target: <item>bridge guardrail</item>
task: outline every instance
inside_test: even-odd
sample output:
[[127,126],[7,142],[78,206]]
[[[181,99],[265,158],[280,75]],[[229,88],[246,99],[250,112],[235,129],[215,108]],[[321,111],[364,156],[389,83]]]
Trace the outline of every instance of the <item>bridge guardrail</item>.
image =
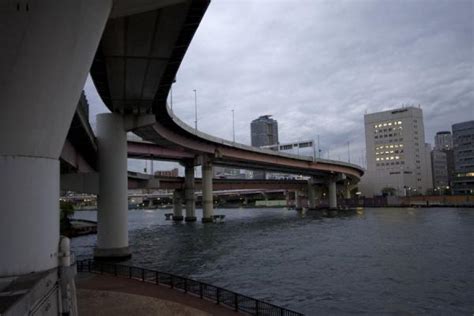
[[168,273],[137,267],[113,263],[95,261],[90,259],[77,261],[77,268],[78,272],[86,272],[110,275],[132,279],[154,284],[164,286],[207,300],[234,310],[238,312],[261,316],[302,316],[303,314],[256,299],[206,283]]

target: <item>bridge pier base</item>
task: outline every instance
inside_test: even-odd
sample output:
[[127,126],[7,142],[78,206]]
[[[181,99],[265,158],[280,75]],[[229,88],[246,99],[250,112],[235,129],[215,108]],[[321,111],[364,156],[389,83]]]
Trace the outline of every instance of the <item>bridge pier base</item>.
[[214,213],[213,206],[213,184],[212,186],[213,174],[212,164],[209,160],[202,163],[202,195],[203,213],[202,222],[205,223],[212,222]]
[[350,184],[346,184],[346,186],[344,188],[344,198],[347,199],[351,199],[351,189]]
[[331,178],[328,182],[328,193],[329,205],[329,209],[337,209],[337,197],[336,192],[337,194],[336,187],[336,180]]
[[194,222],[197,220],[195,212],[195,198],[194,193],[195,189],[194,168],[194,163],[187,163],[185,166],[185,189],[184,193],[185,197],[186,213],[185,222]]
[[308,188],[307,186],[308,194],[308,209],[311,210],[315,210],[316,208],[316,188],[314,187],[312,179],[308,180]]
[[295,191],[295,210],[300,211],[303,209],[302,204],[302,196],[301,192],[297,191]]
[[123,119],[119,114],[111,113],[104,113],[97,116],[98,163],[99,169],[99,185],[97,226],[98,230],[97,239],[97,246],[94,250],[94,257],[98,259],[106,259],[119,260],[131,257],[128,240],[128,200],[127,195],[128,191],[127,180],[127,145],[126,132],[124,128]]
[[183,220],[182,203],[182,190],[175,189],[173,193],[173,218],[172,216],[173,221],[181,221]]

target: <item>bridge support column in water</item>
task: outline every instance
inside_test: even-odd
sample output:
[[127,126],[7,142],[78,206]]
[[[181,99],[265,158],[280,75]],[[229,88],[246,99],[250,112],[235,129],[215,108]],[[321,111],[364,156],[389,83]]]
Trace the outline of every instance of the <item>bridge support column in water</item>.
[[337,194],[336,187],[336,179],[332,178],[331,177],[328,181],[328,193],[329,205],[329,209],[336,209],[337,207],[337,197],[336,192]]
[[284,194],[285,194],[286,207],[289,208],[290,206],[290,202],[291,198],[290,195],[290,191],[286,190]]
[[94,251],[95,258],[110,259],[122,259],[129,258],[131,254],[128,241],[128,201],[127,197],[128,193],[127,180],[127,141],[123,118],[121,115],[114,113],[105,113],[97,115],[98,164],[99,168],[99,186],[97,222],[98,231],[97,238],[97,246]]
[[183,190],[175,189],[173,193],[173,220],[176,221],[182,221],[183,219],[182,199],[183,192],[181,191]]
[[190,162],[185,164],[185,189],[184,193],[185,197],[186,213],[185,222],[192,222],[196,221],[195,206],[195,198],[194,193],[195,189],[194,168],[194,162]]
[[299,210],[298,211],[303,209],[302,204],[302,193],[300,191],[296,190],[295,193],[295,210]]
[[213,222],[214,209],[213,211],[213,173],[212,162],[208,161],[204,161],[202,165],[202,194],[203,214],[202,223]]
[[307,188],[308,194],[308,209],[316,209],[316,189],[313,183],[314,182],[312,178],[308,180],[308,184]]
[[349,180],[348,182],[347,180],[344,184],[344,198],[346,199],[350,199],[351,197],[351,188]]

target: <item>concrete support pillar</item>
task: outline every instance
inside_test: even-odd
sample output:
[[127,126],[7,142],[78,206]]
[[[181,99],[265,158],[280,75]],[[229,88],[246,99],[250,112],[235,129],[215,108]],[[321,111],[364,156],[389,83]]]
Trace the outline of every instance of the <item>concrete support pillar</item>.
[[0,13],[0,82],[1,98],[0,113],[0,247],[1,251],[0,268],[0,278],[25,275],[58,267],[59,223],[59,157],[77,104],[112,5],[112,1],[63,1],[43,0],[32,3],[17,1],[2,1]]
[[301,210],[303,209],[302,204],[302,196],[301,192],[297,191],[295,191],[295,210]]
[[322,193],[321,188],[320,186],[316,186],[314,187],[315,197],[315,202],[316,208],[320,206],[321,201],[322,197]]
[[7,276],[19,275],[46,270],[57,266],[58,257],[57,257],[59,241],[59,161],[54,159],[35,157],[25,157],[14,155],[0,155],[0,171],[1,175],[0,188],[1,205],[0,216],[0,247],[1,251],[0,270],[0,276]]
[[344,198],[346,199],[350,199],[351,197],[351,188],[349,184],[346,184],[344,188]]
[[173,193],[173,220],[176,221],[181,221],[183,220],[182,203],[182,196],[183,194],[182,190],[175,189]]
[[208,161],[204,161],[202,165],[202,193],[203,215],[202,222],[204,223],[208,222],[212,222],[214,213],[213,208],[213,175],[212,162]]
[[311,209],[315,209],[316,207],[316,192],[312,179],[308,180],[308,185],[307,189],[308,193],[308,208]]
[[185,195],[186,213],[185,222],[192,222],[196,221],[195,206],[195,197],[194,193],[195,189],[194,168],[194,163],[190,163],[185,165]]
[[336,180],[331,178],[328,182],[328,190],[329,208],[331,209],[335,209],[337,208],[336,181]]
[[128,221],[127,148],[127,143],[126,132],[124,128],[122,115],[112,113],[104,113],[97,115],[97,131],[98,151],[99,181],[98,214],[97,220],[98,224],[97,246],[94,251],[95,258],[113,258],[119,259],[131,257],[128,241]]

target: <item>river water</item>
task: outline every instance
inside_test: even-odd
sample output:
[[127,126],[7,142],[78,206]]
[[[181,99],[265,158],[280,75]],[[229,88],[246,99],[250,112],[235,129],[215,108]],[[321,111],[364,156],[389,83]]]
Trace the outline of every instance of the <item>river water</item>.
[[[198,222],[190,224],[167,222],[164,215],[171,210],[134,210],[129,212],[129,236],[133,254],[130,264],[176,274],[200,280],[301,312],[307,315],[326,314],[455,314],[473,315],[474,311],[474,209],[424,208],[405,208],[363,209],[352,215],[332,218],[320,218],[315,214],[269,208],[265,209],[217,209],[214,214],[226,214],[224,223],[204,224]],[[72,246],[78,258],[90,258],[96,239],[95,234],[72,239]],[[75,217],[95,220],[95,211],[76,212]],[[202,215],[198,209],[198,219]]]

